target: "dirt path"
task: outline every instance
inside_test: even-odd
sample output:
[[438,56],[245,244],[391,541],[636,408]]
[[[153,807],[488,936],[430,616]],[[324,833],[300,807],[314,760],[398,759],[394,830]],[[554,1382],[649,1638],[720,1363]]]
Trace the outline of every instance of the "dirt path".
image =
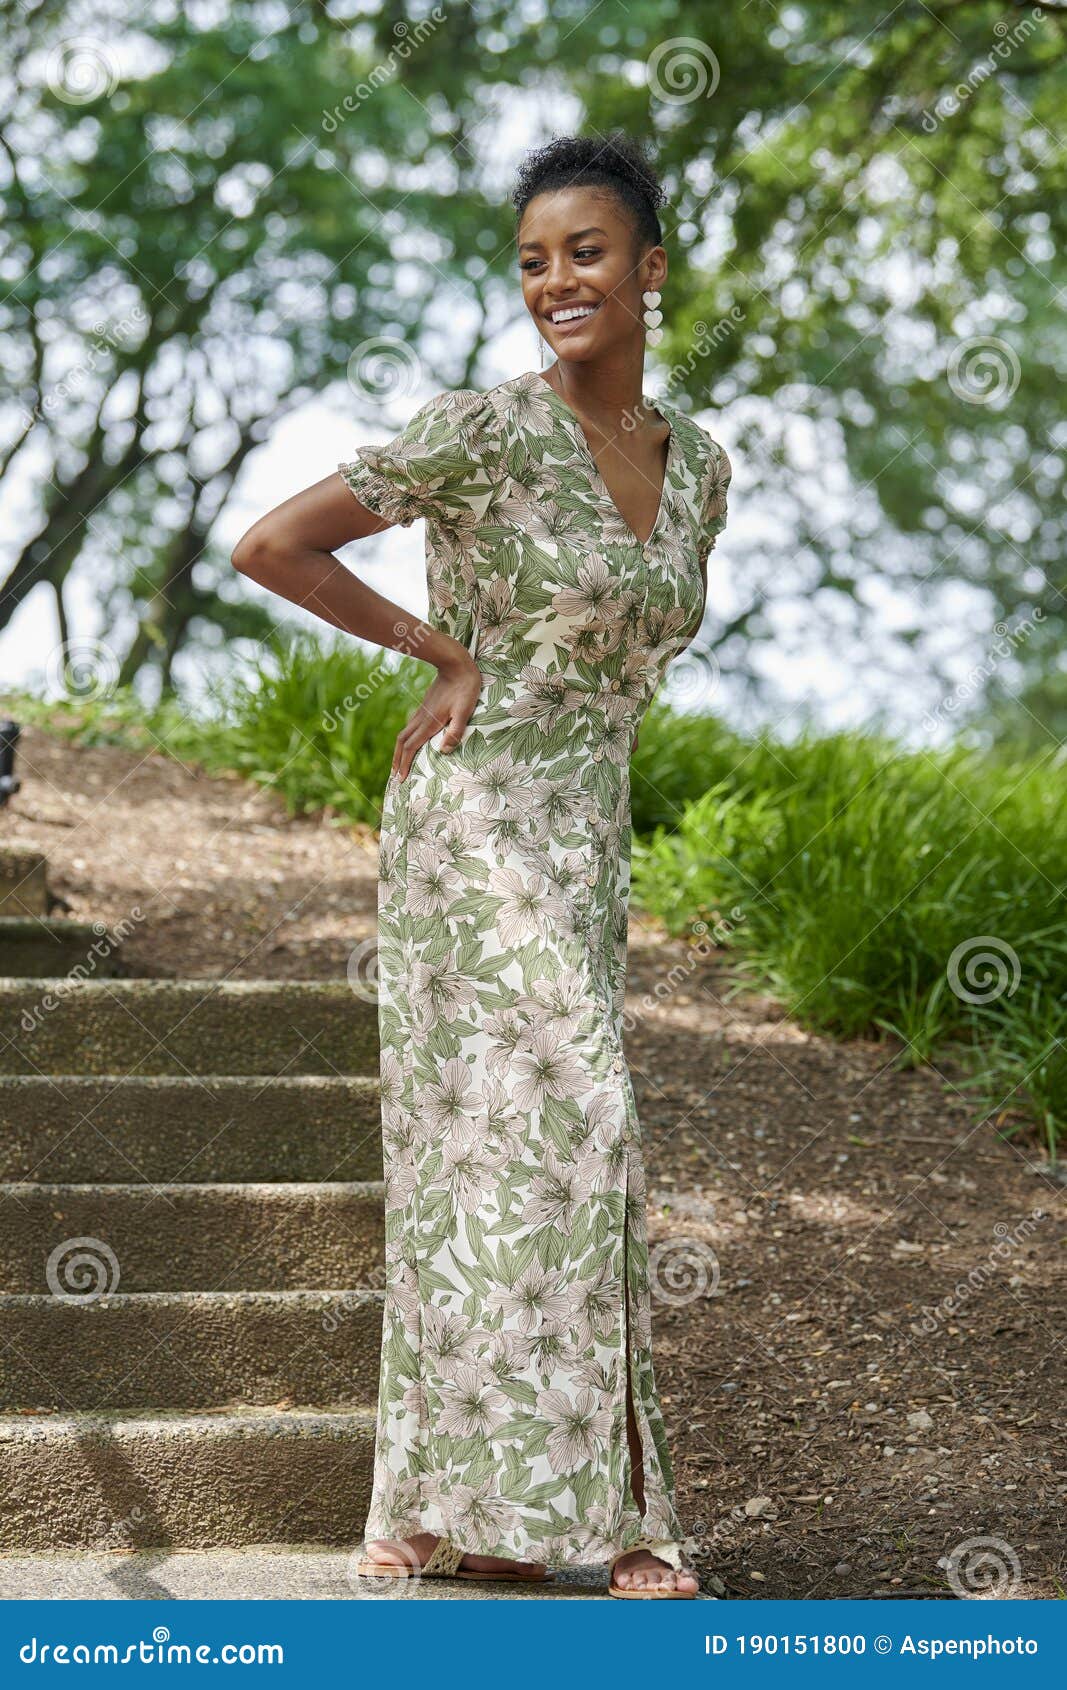
[[[889,1048],[862,1040],[835,1044],[784,1021],[771,1002],[750,996],[727,1003],[724,959],[665,938],[632,913],[628,1051],[646,1142],[656,1368],[677,1473],[680,1508],[698,1567],[732,1594],[765,1597],[932,1596],[968,1592],[1051,1598],[1067,1595],[1064,1339],[1065,1191],[1042,1174],[1032,1136],[1006,1143],[975,1117],[957,1071],[895,1073]],[[286,817],[274,798],[235,779],[207,778],[164,757],[110,748],[73,749],[31,727],[19,745],[23,789],[0,818],[0,840],[43,850],[69,913],[115,924],[141,909],[123,953],[139,971],[173,976],[309,978],[343,975],[353,946],[374,933],[376,841],[369,831]]]

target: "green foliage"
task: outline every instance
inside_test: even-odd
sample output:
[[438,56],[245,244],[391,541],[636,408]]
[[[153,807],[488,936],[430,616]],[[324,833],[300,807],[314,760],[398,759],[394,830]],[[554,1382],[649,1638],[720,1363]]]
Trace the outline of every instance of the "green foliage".
[[346,818],[377,825],[396,737],[427,685],[429,671],[414,659],[388,660],[340,638],[326,649],[312,635],[277,635],[265,658],[218,695],[226,724],[226,766],[279,792],[291,814],[310,813],[328,806]]
[[[246,459],[300,405],[335,390],[353,429],[380,421],[372,345],[426,387],[479,384],[488,326],[521,316],[500,112],[546,89],[578,106],[577,129],[600,134],[617,125],[653,139],[669,192],[663,224],[672,266],[656,375],[676,404],[730,414],[736,473],[733,506],[774,517],[776,531],[742,558],[743,597],[727,622],[710,594],[709,637],[724,669],[759,683],[758,645],[777,634],[774,608],[810,634],[852,626],[859,663],[873,584],[893,581],[913,597],[958,580],[981,590],[992,623],[1044,615],[1015,658],[1027,678],[1046,672],[1063,645],[1067,527],[1061,433],[1067,154],[1055,144],[1067,98],[1062,6],[1004,8],[999,0],[894,9],[873,0],[799,0],[783,10],[732,0],[580,7],[553,0],[531,12],[504,0],[440,11],[399,3],[355,11],[296,0],[268,24],[252,0],[217,10],[136,8],[89,44],[90,95],[64,87],[63,45],[85,36],[78,10],[59,4],[5,8],[1,30],[12,77],[0,180],[3,363],[15,418],[0,447],[0,483],[11,473],[19,516],[0,575],[0,629],[42,581],[61,598],[72,569],[91,581],[106,627],[135,630],[118,656],[124,682],[151,668],[169,685],[176,652],[215,637],[263,637],[265,616],[228,574],[226,506]],[[782,435],[755,419],[749,400],[769,401]],[[923,615],[899,637],[921,638]]]
[[[772,989],[788,1012],[814,1028],[845,1037],[878,1032],[900,1041],[900,1065],[929,1061],[946,1042],[971,1046],[979,1059],[975,1081],[989,1110],[1021,1106],[1036,1117],[1052,1147],[1067,1118],[1067,816],[1064,751],[1009,757],[962,747],[936,754],[908,751],[876,733],[744,739],[708,716],[678,716],[659,704],[645,717],[632,770],[634,902],[676,934],[705,932],[734,957],[739,981]],[[413,660],[387,662],[340,638],[330,647],[302,634],[274,639],[260,664],[216,691],[210,712],[193,715],[170,699],[150,711],[129,693],[63,708],[26,699],[6,701],[21,721],[43,721],[83,742],[153,746],[212,771],[231,770],[278,791],[293,815],[332,807],[341,818],[377,825],[395,739],[428,685],[428,670]]]
[[875,735],[844,734],[820,739],[807,735],[788,745],[761,738],[708,790],[685,806],[674,830],[660,827],[634,847],[634,898],[674,933],[705,930],[737,955],[739,979],[771,989],[789,1013],[814,1027],[848,1037],[880,1029],[901,1039],[900,1064],[927,1061],[946,1040],[968,1039],[983,1056],[981,1076],[990,1107],[1019,1088],[1028,1094],[1051,1144],[1067,1120],[1067,1071],[1063,1041],[1067,1016],[1067,903],[1064,898],[1067,828],[1064,752],[1014,760],[960,748],[936,755],[908,752]]

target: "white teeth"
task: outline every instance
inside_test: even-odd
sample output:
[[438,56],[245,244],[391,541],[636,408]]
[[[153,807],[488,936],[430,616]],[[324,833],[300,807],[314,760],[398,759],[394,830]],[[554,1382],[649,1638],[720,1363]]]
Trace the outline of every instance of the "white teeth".
[[558,312],[551,313],[551,319],[553,323],[558,324],[590,315],[599,307],[593,306],[585,306],[573,308],[566,308]]

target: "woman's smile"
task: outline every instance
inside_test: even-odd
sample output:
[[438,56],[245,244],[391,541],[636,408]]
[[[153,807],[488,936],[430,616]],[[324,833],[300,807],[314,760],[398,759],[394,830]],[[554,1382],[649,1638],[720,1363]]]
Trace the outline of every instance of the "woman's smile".
[[602,302],[585,302],[551,306],[544,314],[557,333],[571,334],[578,330],[596,314]]

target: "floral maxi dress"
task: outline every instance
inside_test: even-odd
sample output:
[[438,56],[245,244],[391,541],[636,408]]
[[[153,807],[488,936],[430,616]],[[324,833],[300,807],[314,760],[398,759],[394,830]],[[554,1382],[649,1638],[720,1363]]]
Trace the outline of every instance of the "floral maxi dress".
[[[386,1279],[375,1455],[366,1540],[435,1532],[463,1551],[555,1565],[605,1562],[641,1544],[681,1566],[673,1474],[653,1372],[644,1171],[638,1117],[621,1042],[630,872],[629,762],[633,737],[670,660],[700,624],[705,594],[700,566],[726,521],[727,453],[682,411],[646,398],[670,423],[666,474],[655,528],[643,545],[618,513],[573,409],[534,371],[490,389],[444,392],[426,403],[393,441],[363,448],[338,470],[361,504],[395,524],[425,518],[429,621],[469,647],[483,675],[482,692],[456,749],[444,754],[432,739],[417,751],[408,778],[389,777],[380,830],[378,979],[386,1214]],[[626,1410],[627,1365],[642,1453],[645,1514],[632,1496]]]

